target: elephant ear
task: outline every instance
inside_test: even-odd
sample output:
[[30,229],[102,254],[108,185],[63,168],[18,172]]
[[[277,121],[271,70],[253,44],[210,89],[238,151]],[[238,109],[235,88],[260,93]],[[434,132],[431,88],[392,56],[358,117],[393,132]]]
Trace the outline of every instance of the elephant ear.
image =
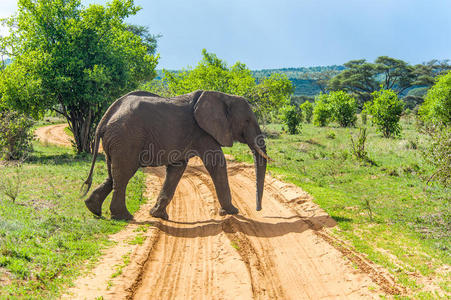
[[231,123],[228,117],[228,96],[222,93],[209,91],[204,91],[199,98],[194,108],[194,116],[199,126],[209,134],[222,146],[229,147],[233,145],[233,141],[231,127]]

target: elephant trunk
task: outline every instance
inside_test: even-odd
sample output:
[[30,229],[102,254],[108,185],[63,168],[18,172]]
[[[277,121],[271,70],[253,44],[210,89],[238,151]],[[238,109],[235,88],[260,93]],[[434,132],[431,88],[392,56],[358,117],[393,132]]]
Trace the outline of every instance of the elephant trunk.
[[266,148],[265,143],[263,137],[260,135],[255,138],[248,144],[253,153],[256,177],[256,210],[259,211],[262,209],[262,199],[264,187],[265,174],[266,170],[267,162],[270,158],[266,154]]

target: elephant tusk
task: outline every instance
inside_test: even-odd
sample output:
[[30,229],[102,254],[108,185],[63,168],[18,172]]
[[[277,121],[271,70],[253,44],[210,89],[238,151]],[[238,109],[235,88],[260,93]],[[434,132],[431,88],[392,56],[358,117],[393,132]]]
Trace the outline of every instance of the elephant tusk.
[[254,148],[259,154],[261,156],[267,160],[271,162],[273,162],[275,161],[268,156],[257,146],[254,147]]

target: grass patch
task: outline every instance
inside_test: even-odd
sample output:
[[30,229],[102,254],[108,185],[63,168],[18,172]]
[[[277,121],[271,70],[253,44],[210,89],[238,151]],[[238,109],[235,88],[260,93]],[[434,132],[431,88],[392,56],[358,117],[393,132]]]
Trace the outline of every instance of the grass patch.
[[[308,124],[303,124],[302,133],[295,135],[281,134],[268,136],[267,145],[269,154],[276,162],[267,166],[270,172],[301,187],[314,196],[314,200],[338,222],[338,226],[335,230],[336,234],[352,243],[357,250],[368,255],[371,260],[387,268],[401,284],[419,292],[421,286],[413,276],[409,276],[412,272],[436,278],[437,284],[445,287],[443,291],[449,290],[450,275],[440,271],[442,265],[451,265],[451,225],[450,190],[434,184],[426,188],[424,179],[431,175],[431,168],[423,162],[420,151],[425,137],[419,134],[411,124],[403,123],[403,137],[395,139],[385,139],[378,134],[372,126],[367,129],[366,151],[376,165],[369,164],[355,158],[351,151],[351,135],[357,136],[359,128],[321,128]],[[236,143],[232,148],[224,148],[225,153],[232,154],[238,161],[253,162],[251,153],[246,145]],[[281,126],[272,124],[265,131],[281,131]]]
[[146,238],[146,237],[141,234],[137,234],[139,235],[136,235],[133,239],[128,242],[128,244],[133,245],[142,245],[144,242]]
[[[93,263],[101,254],[100,250],[108,246],[108,236],[122,229],[128,223],[110,220],[109,205],[111,194],[106,200],[103,209],[103,214],[107,219],[97,219],[87,210],[79,196],[80,187],[89,170],[92,158],[88,155],[75,155],[72,149],[34,143],[34,151],[21,167],[22,186],[14,204],[5,194],[0,194],[0,273],[2,285],[0,287],[0,298],[57,298],[80,272],[86,261]],[[144,175],[140,170],[131,180],[127,189],[127,206],[133,214],[143,202]],[[103,182],[108,175],[103,155],[99,154],[95,170],[93,187]],[[0,166],[2,178],[9,178],[16,175],[13,167]]]

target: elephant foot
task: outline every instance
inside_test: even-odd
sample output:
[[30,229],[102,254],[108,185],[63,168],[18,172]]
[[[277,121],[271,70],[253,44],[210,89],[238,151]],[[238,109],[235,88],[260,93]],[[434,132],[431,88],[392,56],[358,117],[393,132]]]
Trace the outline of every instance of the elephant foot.
[[97,202],[99,201],[93,201],[92,199],[88,199],[84,201],[86,206],[90,212],[91,212],[95,215],[99,217],[101,217],[102,214],[101,209],[101,203]]
[[150,210],[150,215],[154,217],[159,218],[166,220],[168,220],[168,215],[165,210],[158,209],[154,207]]
[[220,217],[221,216],[228,215],[233,215],[238,214],[239,211],[235,206],[231,205],[230,207],[226,208],[221,208],[219,212]]
[[125,221],[133,220],[133,215],[131,214],[127,211],[124,212],[116,213],[111,212],[111,218],[115,220],[127,220]]

